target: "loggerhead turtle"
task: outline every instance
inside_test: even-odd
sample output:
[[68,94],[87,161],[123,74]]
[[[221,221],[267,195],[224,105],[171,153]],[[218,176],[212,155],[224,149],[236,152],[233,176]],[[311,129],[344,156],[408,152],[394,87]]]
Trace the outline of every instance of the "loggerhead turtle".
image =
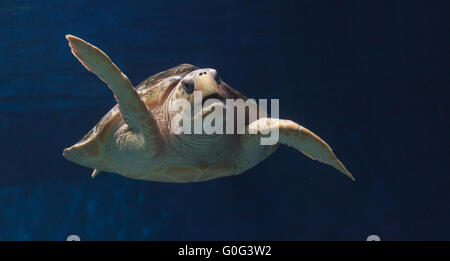
[[[77,37],[70,35],[65,35],[73,54],[87,69],[95,74],[106,83],[113,93],[117,103],[79,142],[63,151],[63,156],[70,161],[93,169],[92,178],[102,171],[117,173],[129,178],[165,182],[195,182],[239,174],[251,168],[266,158],[277,149],[278,144],[267,146],[260,145],[259,138],[268,129],[279,128],[279,143],[293,147],[311,158],[332,166],[353,180],[352,176],[338,159],[326,143],[311,131],[292,121],[258,116],[253,122],[247,122],[246,128],[247,134],[223,135],[191,134],[175,134],[170,131],[171,119],[175,116],[168,108],[179,97],[192,100],[193,90],[201,91],[204,98],[211,97],[222,99],[248,99],[220,79],[216,69],[201,69],[189,64],[182,64],[149,77],[135,88],[130,81],[109,58],[106,54],[96,47]],[[252,129],[258,134],[248,134]]]

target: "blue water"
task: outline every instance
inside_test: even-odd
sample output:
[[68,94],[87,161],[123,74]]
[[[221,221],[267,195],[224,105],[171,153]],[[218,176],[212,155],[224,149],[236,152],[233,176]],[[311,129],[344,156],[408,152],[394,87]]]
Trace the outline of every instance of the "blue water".
[[[82,240],[363,240],[374,233],[384,240],[450,240],[449,146],[448,129],[450,66],[448,4],[428,3],[424,1],[169,1],[137,1],[133,3],[106,1],[7,1],[0,2],[0,240],[64,240],[70,234],[78,234]],[[181,63],[216,68],[226,82],[251,98],[280,98],[280,117],[293,120],[313,130],[329,143],[358,181],[353,182],[330,167],[317,163],[288,147],[282,147],[268,159],[242,175],[200,183],[172,184],[130,180],[115,174],[103,173],[92,181],[89,170],[62,159],[62,150],[78,141],[115,103],[108,88],[73,57],[63,35],[68,33],[81,37],[103,49],[136,85],[150,75]]]

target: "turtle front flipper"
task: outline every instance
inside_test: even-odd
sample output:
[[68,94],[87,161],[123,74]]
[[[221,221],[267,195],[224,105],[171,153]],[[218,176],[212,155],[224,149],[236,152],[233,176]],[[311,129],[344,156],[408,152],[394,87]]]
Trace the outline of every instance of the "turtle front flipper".
[[[267,118],[260,118],[259,120],[255,121],[248,126],[248,131],[249,135],[246,135],[246,138],[256,141],[255,139],[259,140],[262,135],[274,130],[279,129],[279,143],[293,147],[312,159],[322,162],[335,168],[347,176],[354,181],[354,178],[342,163],[336,156],[328,144],[315,134],[309,130],[290,120],[286,120]],[[258,135],[252,135],[251,133],[254,133]]]
[[127,125],[130,131],[139,134],[143,136],[150,151],[155,151],[158,145],[159,138],[159,132],[157,124],[153,116],[134,88],[127,76],[121,72],[119,68],[115,65],[107,55],[98,48],[77,37],[70,35],[66,35],[66,38],[69,42],[73,55],[85,66],[83,67],[97,75],[101,80],[105,82],[112,91],[117,102],[124,121]]

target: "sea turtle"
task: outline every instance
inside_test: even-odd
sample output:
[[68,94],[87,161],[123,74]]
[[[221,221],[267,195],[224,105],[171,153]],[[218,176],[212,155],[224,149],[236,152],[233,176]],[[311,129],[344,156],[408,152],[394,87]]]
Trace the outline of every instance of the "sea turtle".
[[[353,180],[352,176],[338,159],[326,143],[311,131],[292,121],[264,117],[260,115],[251,122],[246,123],[246,134],[175,134],[170,131],[171,119],[175,116],[168,108],[179,97],[191,100],[194,91],[201,91],[204,98],[211,97],[218,98],[221,103],[225,99],[247,99],[244,95],[233,89],[219,78],[217,71],[209,68],[201,69],[189,64],[182,64],[149,77],[135,88],[125,74],[123,74],[104,52],[80,38],[70,35],[65,35],[73,54],[87,69],[95,74],[106,83],[113,93],[117,103],[79,142],[63,151],[63,156],[70,161],[93,169],[92,178],[102,171],[114,172],[129,178],[165,182],[195,182],[239,174],[256,165],[275,151],[279,143],[284,144],[293,147],[311,158],[332,166]],[[269,146],[260,144],[260,137],[269,129],[279,129],[279,142]],[[250,134],[252,130],[257,134]]]

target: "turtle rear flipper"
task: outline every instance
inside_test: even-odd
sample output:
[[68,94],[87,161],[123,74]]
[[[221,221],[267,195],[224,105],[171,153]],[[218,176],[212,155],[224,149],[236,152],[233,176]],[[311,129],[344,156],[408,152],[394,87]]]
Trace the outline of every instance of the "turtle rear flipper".
[[94,169],[91,175],[91,178],[95,178],[101,171],[97,170],[99,169]]
[[97,75],[100,79],[104,81],[113,92],[124,121],[127,125],[130,131],[142,136],[144,138],[148,151],[156,151],[159,140],[159,132],[157,124],[153,116],[134,88],[132,84],[126,75],[122,73],[106,54],[96,47],[75,36],[70,35],[66,35],[66,38],[69,42],[72,52],[77,59],[83,64],[85,68]]

